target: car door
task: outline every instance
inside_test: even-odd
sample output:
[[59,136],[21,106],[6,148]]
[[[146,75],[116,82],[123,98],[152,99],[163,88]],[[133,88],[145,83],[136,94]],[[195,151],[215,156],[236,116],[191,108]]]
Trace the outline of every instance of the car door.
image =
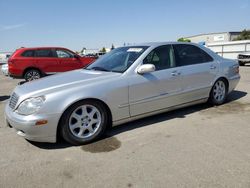
[[175,52],[175,56],[176,64],[179,68],[183,95],[183,103],[192,101],[197,100],[208,97],[211,88],[214,80],[218,71],[218,63],[209,55],[203,50],[195,45],[189,44],[174,44],[173,47]]
[[22,53],[20,55],[16,60],[16,64],[20,66],[21,66],[21,69],[22,67],[24,71],[27,68],[32,67],[36,67],[36,58],[34,58],[35,54],[35,50],[29,50],[31,49],[27,50],[26,50]]
[[55,57],[53,52],[52,49],[38,49],[36,50],[35,51],[35,57],[36,65],[43,73],[48,74],[52,74],[58,72],[58,61],[56,57]]
[[178,98],[177,94],[181,92],[181,88],[180,81],[178,73],[178,67],[175,67],[174,55],[173,50],[171,45],[165,45],[157,48],[150,52],[144,60],[142,64],[154,64],[156,68],[155,72],[148,73],[141,75],[137,73],[130,77],[129,82],[129,95],[130,115],[134,116],[162,109],[179,104]]
[[79,69],[83,67],[81,62],[80,57],[78,58],[71,52],[65,49],[56,49],[56,54],[58,58],[59,64],[60,64],[58,68],[59,71],[57,72],[63,72],[72,70]]

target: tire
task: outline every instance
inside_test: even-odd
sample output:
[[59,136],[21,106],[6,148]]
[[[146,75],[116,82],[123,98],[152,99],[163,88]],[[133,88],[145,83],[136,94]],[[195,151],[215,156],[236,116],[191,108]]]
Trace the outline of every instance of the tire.
[[60,129],[61,135],[64,140],[73,145],[83,145],[98,139],[105,131],[107,126],[108,119],[108,115],[106,110],[104,106],[99,102],[91,100],[86,100],[75,103],[71,106],[63,115],[60,122]]
[[35,69],[30,69],[26,71],[24,75],[24,79],[29,82],[30,81],[38,79],[42,77],[42,76],[39,70]]
[[241,61],[239,61],[239,65],[241,66],[245,66],[245,63]]
[[218,79],[214,84],[210,92],[209,101],[212,105],[220,105],[224,103],[226,99],[228,91],[228,85],[224,79]]

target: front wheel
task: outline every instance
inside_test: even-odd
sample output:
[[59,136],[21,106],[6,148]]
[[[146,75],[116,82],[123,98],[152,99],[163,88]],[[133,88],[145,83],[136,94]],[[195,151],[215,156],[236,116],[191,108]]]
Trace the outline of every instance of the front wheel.
[[219,105],[224,103],[226,99],[228,90],[226,82],[224,79],[220,79],[216,81],[212,88],[210,92],[209,102],[214,105]]
[[35,69],[30,69],[26,71],[24,75],[24,79],[29,82],[30,81],[35,80],[41,78],[42,75],[41,75],[40,71],[39,71]]
[[90,101],[92,100],[88,101],[81,101],[71,106],[63,115],[61,122],[61,136],[68,142],[74,145],[79,145],[88,143],[93,141],[100,137],[104,132],[106,129],[107,124],[108,120],[107,113],[105,109],[102,104],[96,101]]

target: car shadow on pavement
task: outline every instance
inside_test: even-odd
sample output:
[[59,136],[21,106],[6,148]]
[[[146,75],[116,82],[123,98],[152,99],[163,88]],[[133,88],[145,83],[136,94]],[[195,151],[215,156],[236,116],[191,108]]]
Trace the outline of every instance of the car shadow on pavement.
[[70,147],[72,147],[74,146],[61,139],[56,142],[58,143],[48,143],[36,142],[28,140],[27,141],[34,146],[35,146],[41,149],[49,150],[62,149]]
[[[184,118],[188,115],[202,110],[208,109],[214,107],[208,103],[202,103],[204,104],[199,104],[192,106],[187,107],[180,109],[175,110],[148,117],[138,120],[121,125],[111,128],[108,132],[107,130],[107,134],[109,137],[114,136],[123,132],[129,131],[134,129],[139,128],[146,126],[153,125],[153,124],[165,121],[176,118]],[[247,92],[235,90],[229,94],[227,100],[224,105],[228,103],[230,103],[239,99],[247,95]]]
[[[111,128],[107,130],[105,135],[103,136],[98,140],[95,142],[101,142],[113,137],[119,134],[124,132],[129,131],[146,126],[148,126],[161,122],[176,118],[184,118],[188,115],[193,113],[213,107],[210,104],[206,103],[204,104],[200,104],[184,108],[155,115],[138,120],[127,123]],[[72,146],[61,139],[56,143],[41,143],[29,141],[31,144],[42,149],[50,150],[51,149],[61,149],[69,147],[73,147]],[[247,92],[235,90],[236,91],[231,92],[229,95],[225,104],[230,103],[239,99],[247,95]],[[91,144],[89,144],[91,147],[92,142]]]
[[0,96],[0,102],[4,101],[10,98],[10,96],[4,95],[5,96]]
[[226,103],[232,102],[244,97],[249,93],[246,93],[248,92],[235,90],[233,91],[228,95]]

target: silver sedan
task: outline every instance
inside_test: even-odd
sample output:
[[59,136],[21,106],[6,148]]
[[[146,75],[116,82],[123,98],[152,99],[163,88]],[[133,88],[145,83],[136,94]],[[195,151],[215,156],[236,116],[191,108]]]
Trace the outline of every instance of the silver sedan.
[[174,43],[153,43],[122,47],[113,50],[96,61],[84,69],[63,73],[27,83],[16,87],[5,109],[6,118],[9,126],[13,127],[17,130],[17,134],[29,140],[44,142],[56,142],[57,136],[61,136],[70,143],[75,145],[84,144],[95,140],[102,135],[108,126],[113,125],[113,126],[155,114],[195,104],[207,102],[217,105],[224,103],[228,94],[235,88],[240,79],[238,62],[222,58],[205,47],[190,43]]

